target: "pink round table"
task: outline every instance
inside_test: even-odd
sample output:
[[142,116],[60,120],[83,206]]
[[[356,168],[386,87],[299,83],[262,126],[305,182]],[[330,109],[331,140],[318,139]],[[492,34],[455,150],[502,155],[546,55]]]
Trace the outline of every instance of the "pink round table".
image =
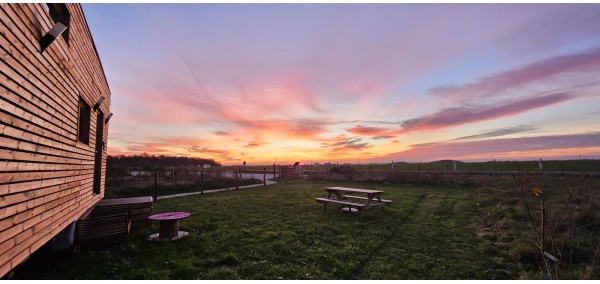
[[160,221],[159,233],[151,236],[151,240],[153,237],[160,239],[175,239],[187,235],[187,232],[179,232],[179,220],[189,217],[191,214],[187,212],[166,212],[168,213],[155,214],[148,217],[152,221]]

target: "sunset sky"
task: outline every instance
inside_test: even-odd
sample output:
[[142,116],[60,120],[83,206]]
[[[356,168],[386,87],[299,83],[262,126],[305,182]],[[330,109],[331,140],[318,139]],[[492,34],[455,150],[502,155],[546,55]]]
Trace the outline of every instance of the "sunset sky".
[[238,164],[245,160],[248,164],[336,162],[367,163],[399,161],[430,161],[442,159],[476,160],[549,159],[600,158],[600,4],[552,5],[351,4],[82,4],[112,92],[109,140],[109,154],[141,154],[191,156],[214,159],[224,164]]

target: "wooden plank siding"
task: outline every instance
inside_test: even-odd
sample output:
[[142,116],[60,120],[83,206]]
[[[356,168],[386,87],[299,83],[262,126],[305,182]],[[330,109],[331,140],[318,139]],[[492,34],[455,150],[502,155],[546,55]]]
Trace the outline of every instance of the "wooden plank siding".
[[[106,162],[105,147],[101,154],[100,194],[93,193],[96,150],[96,121],[100,110],[106,117],[110,112],[110,90],[81,6],[77,4],[66,4],[70,17],[68,43],[61,35],[42,53],[40,39],[55,25],[43,3],[9,4],[0,2],[0,277],[6,274],[104,197]],[[81,98],[91,109],[102,96],[106,99],[97,111],[91,110],[88,145],[78,141],[79,103]],[[101,140],[107,142],[109,125],[105,125]]]

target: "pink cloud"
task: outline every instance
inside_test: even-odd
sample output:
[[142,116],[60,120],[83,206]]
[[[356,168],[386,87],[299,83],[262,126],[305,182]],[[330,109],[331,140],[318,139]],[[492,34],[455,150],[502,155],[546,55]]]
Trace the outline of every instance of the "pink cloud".
[[592,70],[597,70],[600,66],[600,49],[595,49],[584,53],[553,57],[545,60],[539,61],[523,67],[505,72],[496,74],[482,78],[476,82],[468,84],[455,86],[444,86],[435,88],[431,90],[432,93],[444,99],[464,99],[468,97],[479,96],[483,97],[496,95],[500,92],[504,91],[508,89],[520,87],[524,85],[547,79],[551,77],[559,74],[568,72],[573,73],[583,73]]
[[379,127],[370,127],[358,125],[356,126],[345,130],[352,134],[363,136],[385,137],[390,137],[396,135],[398,132],[398,130],[392,130],[387,128]]
[[326,142],[321,142],[321,148],[325,149],[329,149],[331,152],[342,153],[355,152],[360,151],[369,148],[373,146],[365,142],[364,142],[362,137],[348,137],[345,135],[340,135]]
[[166,144],[146,143],[145,143],[141,145],[132,145],[127,147],[128,152],[133,153],[140,153],[161,154],[172,154],[172,152],[162,148],[170,145]]
[[[324,131],[323,125],[313,123],[309,120],[289,118],[290,119],[284,119],[265,117],[261,115],[245,115],[237,110],[235,106],[232,106],[225,103],[215,103],[214,108],[215,114],[222,123],[224,122],[232,124],[240,128],[237,132],[243,132],[257,137],[268,134],[275,135],[279,137],[283,136],[290,138],[301,138],[306,139],[310,137],[317,136]],[[269,111],[268,107],[264,111]]]
[[500,105],[484,106],[475,107],[471,106],[456,107],[443,109],[433,114],[405,121],[401,124],[402,128],[392,127],[371,127],[358,125],[354,127],[345,129],[350,133],[355,135],[377,137],[391,137],[416,131],[429,131],[449,127],[478,122],[497,119],[514,115],[536,109],[545,107],[577,98],[573,94],[562,93],[553,94],[530,98],[511,102]]
[[468,107],[470,106],[443,109],[431,115],[409,120],[402,123],[403,128],[400,133],[422,130],[433,130],[453,126],[482,121],[497,119],[548,106],[570,100],[576,98],[574,95],[565,93],[556,93],[512,102],[497,106],[477,107]]
[[482,159],[490,159],[492,154],[498,154],[514,152],[538,152],[549,151],[559,149],[571,149],[570,155],[577,155],[576,149],[585,149],[600,146],[600,133],[591,133],[589,134],[561,135],[517,138],[512,138],[457,142],[445,142],[429,143],[412,145],[411,149],[401,152],[386,155],[385,157],[376,160],[385,161],[391,160],[398,161],[431,161],[443,159],[459,159],[479,157]]

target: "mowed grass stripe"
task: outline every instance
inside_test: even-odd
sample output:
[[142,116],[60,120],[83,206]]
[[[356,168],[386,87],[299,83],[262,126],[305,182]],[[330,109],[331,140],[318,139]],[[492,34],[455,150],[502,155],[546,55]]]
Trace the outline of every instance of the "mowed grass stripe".
[[470,192],[459,192],[452,190],[440,191],[436,189],[424,189],[428,192],[422,204],[406,222],[402,233],[396,235],[388,244],[388,250],[382,250],[382,254],[375,257],[364,270],[364,278],[377,279],[462,279],[485,278],[483,274],[485,261],[479,253],[471,224],[474,213]]

